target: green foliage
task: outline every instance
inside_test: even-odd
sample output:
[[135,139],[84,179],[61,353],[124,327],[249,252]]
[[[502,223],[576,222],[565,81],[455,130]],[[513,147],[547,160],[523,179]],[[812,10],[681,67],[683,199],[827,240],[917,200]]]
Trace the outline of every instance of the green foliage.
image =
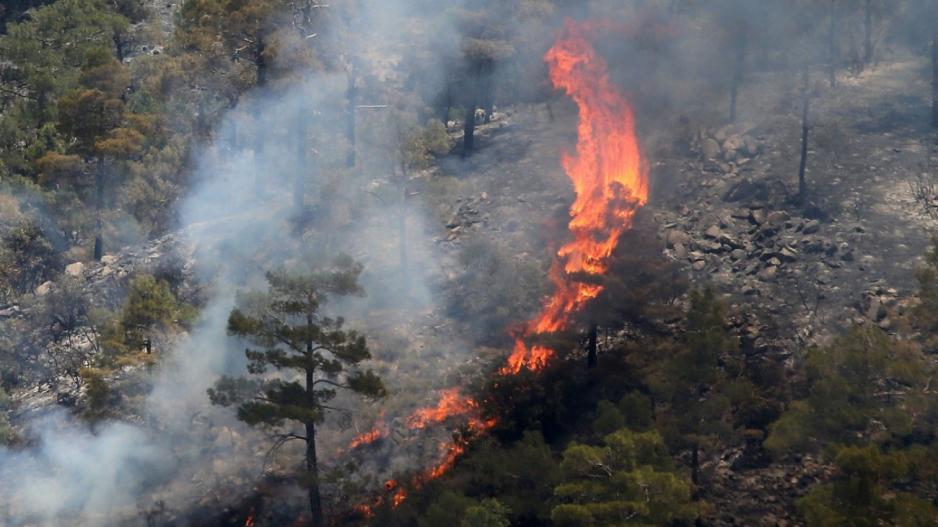
[[622,414],[625,420],[625,426],[631,430],[644,431],[652,427],[654,423],[654,412],[651,401],[644,395],[638,392],[631,392],[622,397],[618,404],[618,408]]
[[244,338],[261,349],[246,349],[249,374],[260,376],[270,369],[305,374],[306,381],[293,380],[290,376],[279,378],[265,377],[249,381],[224,377],[208,392],[213,403],[226,406],[238,404],[238,418],[252,425],[280,426],[291,420],[310,425],[321,421],[338,388],[371,398],[381,398],[385,392],[380,380],[371,370],[359,368],[360,364],[371,357],[364,337],[355,331],[344,329],[344,319],[326,317],[320,313],[320,306],[333,296],[344,296],[362,293],[358,281],[363,266],[346,257],[339,257],[331,268],[313,270],[305,274],[294,274],[283,271],[267,273],[268,292],[241,296],[240,306],[231,312],[228,322],[228,333]]
[[938,236],[932,239],[932,247],[927,252],[925,258],[925,264],[917,269],[916,276],[919,286],[919,305],[913,310],[912,318],[916,325],[925,333],[926,345],[931,349],[938,348]]
[[10,405],[8,397],[4,389],[0,385],[0,446],[9,444],[14,440],[15,436],[14,432],[8,418],[7,413],[10,409]]
[[691,502],[691,484],[686,477],[675,471],[666,447],[657,432],[634,432],[627,429],[622,429],[606,436],[602,446],[591,446],[572,442],[565,451],[560,465],[561,483],[555,487],[555,495],[561,503],[552,509],[551,518],[556,527],[570,527],[640,525],[666,525],[673,522],[692,520],[696,515],[696,508]]
[[923,527],[933,525],[938,517],[938,509],[933,504],[910,493],[894,490],[889,487],[896,482],[907,480],[910,472],[910,464],[903,452],[883,453],[875,444],[861,447],[844,447],[839,449],[834,460],[839,472],[832,483],[813,487],[807,495],[797,501],[797,506],[809,527],[864,526],[890,525]]
[[61,258],[49,240],[35,222],[26,220],[3,236],[0,248],[0,301],[9,296],[33,291],[37,286],[57,275],[62,266]]
[[451,146],[449,137],[444,124],[437,120],[430,120],[424,127],[411,126],[402,132],[403,136],[399,152],[400,162],[408,171],[425,169],[430,166],[435,157],[448,153]]
[[86,407],[84,413],[85,417],[93,421],[105,417],[112,406],[114,402],[115,393],[112,392],[105,379],[106,371],[94,368],[84,368],[80,371],[86,387]]
[[624,427],[625,427],[625,418],[620,410],[613,403],[603,400],[598,402],[597,411],[597,416],[592,425],[594,433],[600,436],[604,436]]
[[510,510],[496,499],[483,500],[480,504],[468,507],[464,512],[460,527],[510,527],[510,522],[508,517]]
[[883,441],[896,436],[906,436],[919,427],[928,426],[928,416],[933,415],[935,403],[927,394],[927,387],[936,373],[934,369],[916,347],[910,343],[891,339],[877,327],[858,326],[828,347],[810,349],[805,359],[805,397],[793,403],[777,422],[773,424],[766,446],[777,453],[815,451],[830,443],[859,444],[869,440]]
[[454,519],[462,517],[464,513],[473,503],[472,499],[453,491],[443,491],[417,520],[417,527],[453,527],[454,523]]
[[194,307],[180,301],[176,298],[167,282],[146,274],[136,277],[131,281],[129,293],[120,310],[114,315],[97,310],[92,316],[100,333],[100,341],[106,356],[101,359],[110,366],[120,362],[128,362],[150,361],[143,352],[146,342],[158,333],[188,327],[194,320],[197,313]]
[[464,473],[462,477],[473,495],[494,496],[511,511],[514,517],[530,522],[544,522],[549,516],[549,503],[552,493],[552,489],[558,478],[557,464],[553,453],[540,433],[528,431],[516,442],[506,446],[490,441],[484,443],[463,461]]
[[665,360],[651,366],[648,376],[649,385],[656,399],[668,404],[655,418],[668,442],[681,448],[698,449],[732,433],[731,412],[731,400],[725,392],[728,380],[727,371],[721,366],[727,362],[738,359],[738,340],[724,329],[724,309],[711,289],[691,292],[691,303],[687,315],[687,326],[683,342],[669,347]]

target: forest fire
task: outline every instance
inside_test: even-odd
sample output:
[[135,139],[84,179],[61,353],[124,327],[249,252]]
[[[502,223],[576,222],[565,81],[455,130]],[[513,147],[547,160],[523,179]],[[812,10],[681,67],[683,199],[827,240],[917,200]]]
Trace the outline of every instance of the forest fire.
[[408,417],[406,421],[408,428],[415,429],[422,429],[431,424],[440,422],[450,417],[457,415],[461,415],[478,409],[478,403],[470,398],[462,396],[458,388],[443,390],[440,400],[436,406],[431,408],[423,408],[416,411]]
[[[517,337],[513,352],[499,374],[512,376],[525,368],[535,371],[542,369],[555,353],[544,345],[527,346],[524,337],[560,331],[566,328],[572,315],[602,291],[602,286],[578,281],[578,275],[602,275],[622,233],[629,229],[636,210],[648,201],[648,183],[635,134],[633,109],[609,80],[606,64],[586,38],[593,25],[568,20],[554,45],[544,57],[550,68],[550,78],[555,88],[565,90],[579,108],[578,141],[575,155],[565,154],[562,159],[564,170],[573,183],[576,198],[570,209],[571,219],[568,226],[573,239],[560,248],[550,270],[550,279],[554,286],[554,293],[545,303],[541,313],[527,323]],[[475,400],[462,395],[458,388],[443,390],[437,406],[418,409],[407,418],[406,424],[409,429],[422,429],[454,416],[476,413],[480,407]],[[438,464],[413,478],[409,487],[416,488],[447,473],[466,449],[469,440],[460,437],[441,445],[442,457]],[[407,498],[407,492],[394,479],[385,483],[392,507],[397,507]],[[484,420],[474,416],[468,419],[465,428],[472,434],[485,433],[497,424],[495,419]],[[369,443],[383,436],[383,428],[379,427],[354,439],[351,448]],[[385,502],[379,498],[373,505],[358,505],[358,510],[367,517],[373,516],[373,507]]]
[[348,448],[353,449],[373,443],[386,435],[383,427],[379,426],[355,437],[350,443]]
[[539,345],[528,347],[523,337],[564,330],[569,322],[569,317],[601,292],[602,286],[576,281],[576,274],[600,275],[606,271],[609,257],[617,245],[620,235],[630,228],[635,211],[648,200],[647,175],[641,161],[632,108],[609,80],[606,64],[586,38],[592,25],[568,20],[554,45],[545,56],[550,69],[550,78],[555,88],[564,90],[575,102],[579,110],[578,139],[575,155],[564,154],[562,164],[574,187],[576,198],[570,209],[571,219],[568,226],[573,239],[560,248],[549,275],[556,291],[545,303],[541,313],[526,325],[501,373],[514,374],[524,368],[540,370],[554,354],[553,350]]

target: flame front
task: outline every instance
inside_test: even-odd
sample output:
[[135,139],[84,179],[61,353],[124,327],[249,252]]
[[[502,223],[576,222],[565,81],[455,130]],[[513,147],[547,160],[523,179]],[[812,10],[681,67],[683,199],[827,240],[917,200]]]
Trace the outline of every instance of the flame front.
[[573,239],[560,248],[550,273],[555,292],[545,303],[539,315],[530,321],[516,340],[514,350],[500,373],[515,374],[525,367],[535,371],[543,368],[555,352],[544,346],[527,346],[523,337],[566,329],[570,316],[602,292],[602,286],[575,281],[570,275],[584,273],[598,275],[606,272],[609,258],[618,243],[621,234],[630,228],[634,214],[648,200],[648,179],[642,163],[630,104],[609,80],[607,66],[586,37],[591,24],[567,20],[554,45],[545,56],[550,70],[550,78],[555,88],[564,90],[575,102],[579,111],[578,138],[575,155],[563,154],[562,166],[573,184],[576,198],[570,209],[569,229]]
[[[605,61],[599,57],[585,35],[607,26],[568,20],[545,58],[550,68],[550,78],[555,88],[564,90],[579,108],[578,140],[575,155],[563,155],[562,165],[573,184],[576,198],[570,209],[571,219],[568,226],[573,239],[560,248],[550,270],[554,293],[545,303],[539,315],[527,323],[516,340],[514,349],[500,373],[504,375],[516,374],[525,368],[532,370],[542,369],[554,355],[554,351],[542,345],[527,346],[523,338],[533,335],[557,332],[566,328],[571,315],[601,293],[603,287],[574,280],[571,275],[588,274],[599,275],[606,272],[609,258],[617,245],[621,234],[630,228],[634,214],[648,200],[648,179],[642,163],[634,127],[632,107],[610,82]],[[484,434],[497,424],[493,418],[485,421],[478,417],[480,404],[455,389],[442,390],[437,406],[417,409],[405,420],[408,428],[421,429],[459,415],[468,415],[465,427],[472,435]],[[458,437],[451,442],[440,444],[442,459],[438,464],[412,478],[409,486],[415,489],[446,473],[466,450],[468,438]],[[407,491],[394,480],[388,480],[385,485],[392,507],[397,507],[407,499]],[[387,434],[387,427],[383,425],[353,440],[351,448],[370,443]],[[367,518],[372,517],[374,508],[385,503],[382,497],[369,504],[358,505],[356,509]]]
[[422,429],[431,424],[441,422],[453,416],[465,414],[474,411],[478,409],[478,405],[475,400],[462,396],[458,388],[442,390],[440,401],[437,406],[419,409],[409,416],[406,421],[408,428],[415,429]]

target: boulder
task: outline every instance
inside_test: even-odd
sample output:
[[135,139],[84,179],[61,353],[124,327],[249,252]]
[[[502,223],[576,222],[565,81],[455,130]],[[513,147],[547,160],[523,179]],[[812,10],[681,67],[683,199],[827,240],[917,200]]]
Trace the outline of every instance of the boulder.
[[718,142],[712,138],[704,138],[701,148],[702,153],[705,158],[710,159],[714,159],[718,157],[720,153],[720,146]]
[[52,281],[46,281],[37,287],[34,292],[36,296],[44,296],[50,292],[54,284]]
[[760,225],[764,223],[766,218],[764,209],[755,209],[750,211],[749,216],[750,221],[756,225]]
[[744,145],[743,139],[737,135],[732,135],[724,141],[722,146],[723,150],[724,158],[728,161],[736,159],[738,150],[740,150]]
[[762,270],[758,274],[758,278],[765,281],[774,279],[777,275],[778,267],[774,265],[769,265]]
[[80,277],[84,274],[85,267],[84,263],[80,262],[75,262],[70,264],[65,267],[65,274],[72,277]]
[[810,220],[805,224],[802,232],[805,234],[812,234],[817,233],[820,227],[820,222],[817,220]]
[[713,239],[719,239],[722,234],[721,229],[716,225],[712,225],[704,233],[705,237]]
[[686,233],[678,229],[670,229],[666,236],[666,243],[668,248],[675,248],[677,245],[688,246],[691,240],[690,236]]

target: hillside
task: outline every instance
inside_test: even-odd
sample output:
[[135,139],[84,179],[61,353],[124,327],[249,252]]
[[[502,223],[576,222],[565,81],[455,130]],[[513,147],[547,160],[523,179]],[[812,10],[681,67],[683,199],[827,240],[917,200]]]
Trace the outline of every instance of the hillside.
[[20,527],[118,525],[515,527],[933,525],[938,519],[936,349],[938,330],[938,173],[938,2],[684,2],[422,0],[407,2],[53,0],[9,3],[0,14],[0,210],[0,524]]

